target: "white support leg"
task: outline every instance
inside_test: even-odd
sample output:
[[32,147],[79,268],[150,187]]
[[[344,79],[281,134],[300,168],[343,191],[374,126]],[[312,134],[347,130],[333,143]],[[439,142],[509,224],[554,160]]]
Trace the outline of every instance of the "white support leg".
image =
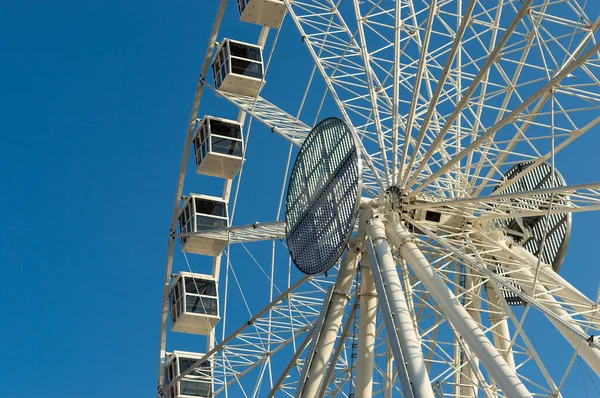
[[360,292],[360,301],[358,351],[356,374],[355,396],[363,398],[372,398],[373,373],[375,354],[376,321],[378,301],[369,263],[368,257],[364,257],[362,269],[362,282]]
[[507,362],[511,369],[515,370],[515,362],[512,348],[509,348],[511,341],[507,318],[507,316],[498,313],[503,309],[499,301],[504,299],[497,294],[494,288],[488,283],[486,283],[485,288],[487,299],[496,308],[490,308],[489,313],[489,321],[492,326],[493,337],[493,341],[496,348]]
[[[465,277],[465,288],[467,292],[465,295],[465,307],[470,316],[478,323],[481,321],[480,300],[478,293],[480,291],[480,287],[475,287],[477,278],[473,275],[467,273]],[[474,368],[479,368],[479,361],[475,355],[472,359],[472,364],[467,364],[462,367],[462,376],[460,382],[460,392],[459,396],[472,398],[478,396],[477,380]],[[462,353],[463,361],[468,361],[468,354]]]
[[429,263],[415,243],[411,242],[411,236],[400,223],[396,222],[386,226],[387,235],[418,278],[434,299],[442,312],[448,319],[470,348],[474,355],[478,357],[490,376],[496,381],[506,396],[511,397],[532,397],[532,395],[523,384],[513,369],[508,365],[506,361],[486,336],[479,326],[460,303],[437,272]]
[[[520,257],[515,255],[516,263],[506,261],[501,264],[510,274],[527,294],[535,298],[544,303],[544,308],[559,317],[566,322],[572,324],[572,327],[582,332],[584,331],[580,326],[574,323],[572,317],[546,288],[541,281],[538,280],[534,288],[534,281],[535,277],[531,269],[522,267],[519,263]],[[595,373],[600,377],[600,350],[590,346],[588,343],[559,323],[549,318],[553,324],[574,349],[579,350],[579,354]]]
[[[561,286],[561,290],[554,293],[564,299],[568,305],[576,311],[582,311],[587,308],[588,312],[582,314],[585,318],[594,324],[598,328],[600,328],[600,317],[595,311],[591,311],[596,307],[595,302],[590,299],[582,293],[556,272],[547,264],[541,263],[538,277],[543,283],[557,286]],[[527,261],[534,270],[537,266],[538,258],[524,248],[518,245],[512,245],[511,251]]]
[[406,302],[401,283],[385,232],[384,223],[378,219],[371,219],[367,225],[367,231],[373,241],[375,252],[380,268],[382,278],[385,285],[386,293],[398,332],[400,344],[412,386],[413,393],[416,398],[435,398],[430,379],[424,361],[421,347],[408,306]]
[[326,313],[324,322],[319,335],[315,353],[310,363],[305,366],[309,366],[307,377],[300,396],[306,398],[312,398],[317,397],[332,353],[345,310],[349,295],[360,258],[360,249],[356,246],[351,244],[352,247],[347,250],[342,259],[331,299]]
[[386,377],[384,387],[384,398],[392,398],[393,386],[394,374],[393,355],[391,349],[388,349],[386,353]]

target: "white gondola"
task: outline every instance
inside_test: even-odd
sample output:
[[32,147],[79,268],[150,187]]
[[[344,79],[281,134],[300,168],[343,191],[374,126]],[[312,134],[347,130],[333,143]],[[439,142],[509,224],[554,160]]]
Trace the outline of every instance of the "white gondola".
[[222,228],[228,226],[228,217],[227,204],[222,198],[205,195],[191,194],[185,200],[179,214],[179,221],[182,249],[185,252],[211,256],[216,256],[220,254],[227,243],[226,240],[210,237],[196,235],[200,232],[206,232],[216,228]]
[[278,28],[282,21],[286,8],[284,2],[281,0],[237,0],[238,8],[240,15],[240,19],[245,22],[256,24],[273,28]]
[[217,281],[210,275],[181,272],[177,276],[171,285],[169,300],[171,313],[172,330],[178,332],[207,335],[212,331],[220,319],[219,312]]
[[205,116],[200,123],[195,133],[193,141],[194,153],[197,173],[228,179],[233,179],[241,167],[243,160],[243,154],[242,125],[235,121],[208,116]]
[[231,93],[245,96],[256,97],[260,90],[264,75],[262,56],[262,48],[258,46],[228,39],[221,40],[212,64],[215,87],[219,90]]
[[[212,372],[211,360],[207,360],[189,374],[169,388],[164,393],[164,398],[206,398],[213,397]],[[202,358],[204,354],[179,351],[175,351],[168,355],[165,367],[165,386],[169,384],[173,379],[192,366],[198,360]]]

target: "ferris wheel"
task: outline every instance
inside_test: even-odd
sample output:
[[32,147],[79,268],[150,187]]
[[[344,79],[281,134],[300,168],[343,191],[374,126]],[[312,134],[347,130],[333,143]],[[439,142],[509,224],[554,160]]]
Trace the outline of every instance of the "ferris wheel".
[[[600,183],[569,184],[558,166],[574,164],[578,159],[560,157],[575,145],[582,145],[600,121],[600,11],[585,0],[236,0],[240,22],[261,27],[257,42],[220,33],[228,0],[220,0],[208,43],[186,134],[170,229],[163,292],[158,363],[158,396],[170,398],[211,397],[495,397],[571,396],[567,387],[574,374],[600,386],[600,295],[590,298],[558,271],[577,266],[597,277],[597,264],[570,264],[566,255],[573,227],[572,214],[600,210]],[[285,156],[249,157],[253,138],[267,130],[273,146],[288,148]],[[238,119],[202,112],[201,99],[208,97],[238,112]],[[258,178],[274,198],[268,200],[255,192],[245,193],[253,207],[240,205],[246,180]],[[283,61],[292,84],[269,87],[269,80]],[[219,182],[222,195],[204,191],[203,177]],[[246,170],[258,161],[274,181]],[[540,333],[548,337],[543,350],[536,341]],[[249,219],[271,213],[273,218]],[[299,49],[290,50],[292,37]]]

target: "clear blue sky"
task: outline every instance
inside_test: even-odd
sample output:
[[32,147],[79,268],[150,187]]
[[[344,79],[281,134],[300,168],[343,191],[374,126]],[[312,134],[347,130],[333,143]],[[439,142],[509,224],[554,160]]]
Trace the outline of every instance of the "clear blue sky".
[[[213,0],[179,1],[146,1],[106,1],[14,2],[0,11],[1,138],[0,151],[0,215],[3,226],[0,236],[0,293],[2,358],[0,364],[3,397],[149,397],[155,393],[159,309],[167,233],[184,132],[195,85],[217,2]],[[586,248],[598,247],[595,225],[600,221],[599,215],[576,215],[574,232],[563,274],[593,298],[600,282],[597,260],[586,256]],[[581,143],[567,150],[557,161],[569,183],[600,181],[596,153],[600,140],[596,134],[588,134]],[[254,134],[248,165],[253,179],[245,194],[251,197],[264,188],[258,172],[268,165],[265,156],[271,153],[279,165],[284,165],[288,145],[258,128]],[[283,57],[264,89],[291,113],[298,106],[280,90],[294,90],[293,101],[298,101],[301,89],[283,73],[285,63],[309,62],[305,52],[303,61]],[[258,30],[241,26],[231,0],[225,26],[231,36],[255,42]],[[248,201],[240,209],[239,223],[273,219],[277,207],[260,208]],[[276,204],[282,173],[272,175],[278,182],[265,189]],[[210,109],[226,108],[224,116],[235,117],[235,111],[222,101]],[[289,29],[284,38],[292,40],[301,48],[300,39]],[[540,337],[541,345],[552,343]],[[566,162],[577,158],[576,166]]]
[[167,234],[181,149],[195,84],[212,22],[203,17],[204,9],[213,16],[212,1],[105,1],[93,2],[69,1],[49,2],[35,1],[4,4],[0,13],[2,141],[0,147],[0,210],[3,227],[0,242],[0,306],[3,319],[0,328],[0,339],[3,343],[0,378],[4,387],[1,396],[40,397],[149,397],[155,392],[159,310]]

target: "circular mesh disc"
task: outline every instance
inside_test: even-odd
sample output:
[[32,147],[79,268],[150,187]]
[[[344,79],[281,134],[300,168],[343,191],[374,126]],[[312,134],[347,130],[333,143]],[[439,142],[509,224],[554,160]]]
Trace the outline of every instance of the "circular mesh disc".
[[357,141],[345,122],[338,118],[327,118],[317,124],[312,130],[302,145],[292,170],[287,193],[285,217],[286,223],[286,238],[291,257],[298,269],[304,273],[311,275],[327,271],[339,258],[352,232],[355,225],[361,191],[361,162],[357,147]]
[[[552,214],[548,217],[542,216],[525,217],[502,220],[501,223],[509,235],[518,243],[534,255],[539,257],[542,239],[546,230],[546,223],[548,218],[547,234],[541,261],[552,265],[553,269],[558,272],[565,257],[571,231],[571,213],[564,214]],[[560,173],[555,168],[553,180],[551,164],[542,163],[506,189],[502,193],[512,193],[557,187],[566,186],[566,182]],[[516,164],[504,174],[505,180],[509,180],[517,177],[532,164],[528,162]],[[521,299],[509,291],[503,291],[507,302],[512,305],[523,305]],[[571,199],[565,195],[555,195],[553,203],[567,205]],[[543,194],[536,197],[550,200],[551,194]],[[509,199],[515,206],[519,206],[519,199]]]
[[[517,242],[533,254],[538,256],[541,248],[541,242],[545,232],[546,223],[549,218],[547,235],[542,256],[542,261],[553,266],[554,270],[558,271],[565,257],[571,230],[571,213],[565,214],[552,214],[548,217],[544,216],[524,217],[520,219],[511,219],[505,220],[505,226],[510,230],[522,233],[524,227],[530,236],[529,238],[524,238],[517,234],[513,236]],[[552,166],[547,163],[541,163],[517,182],[506,189],[502,193],[511,193],[566,186],[566,182],[560,173],[555,168],[554,173],[555,179],[552,178]],[[508,180],[516,177],[529,167],[530,163],[520,163],[513,167],[505,174],[505,178]],[[569,197],[564,195],[560,196],[555,196],[552,203],[568,205]],[[550,200],[551,194],[537,196]],[[514,203],[518,205],[518,199],[512,199]]]

